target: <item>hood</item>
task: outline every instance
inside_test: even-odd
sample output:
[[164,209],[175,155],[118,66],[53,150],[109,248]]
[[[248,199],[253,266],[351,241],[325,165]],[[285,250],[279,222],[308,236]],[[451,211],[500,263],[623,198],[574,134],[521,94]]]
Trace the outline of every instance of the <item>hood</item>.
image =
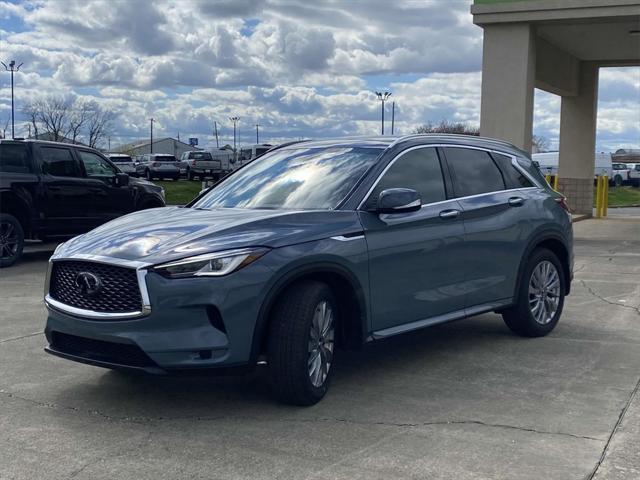
[[165,262],[194,255],[235,248],[261,246],[273,248],[327,238],[332,236],[358,232],[362,230],[356,211],[310,211],[252,210],[229,208],[208,210],[174,207],[166,207],[140,211],[119,218],[66,242],[55,255],[62,257],[78,254],[89,254],[155,263]]

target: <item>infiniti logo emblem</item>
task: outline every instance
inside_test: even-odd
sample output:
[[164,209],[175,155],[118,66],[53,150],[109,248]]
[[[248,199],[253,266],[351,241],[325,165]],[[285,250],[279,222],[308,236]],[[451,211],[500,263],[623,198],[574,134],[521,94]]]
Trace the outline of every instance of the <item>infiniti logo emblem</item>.
[[100,291],[102,287],[102,282],[99,277],[89,272],[84,271],[78,273],[75,278],[75,287],[77,292],[83,295],[88,296],[93,296],[97,295]]

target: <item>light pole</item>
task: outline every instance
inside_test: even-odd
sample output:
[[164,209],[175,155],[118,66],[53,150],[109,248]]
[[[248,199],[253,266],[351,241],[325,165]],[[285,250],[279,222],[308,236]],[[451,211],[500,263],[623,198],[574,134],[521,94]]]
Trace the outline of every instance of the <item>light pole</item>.
[[233,146],[234,154],[234,159],[238,160],[237,159],[236,144],[236,133],[237,123],[240,119],[239,117],[235,116],[233,117],[229,117],[229,120],[233,122],[233,126],[234,142]]
[[394,135],[395,114],[395,101],[393,101],[392,104],[392,117],[391,130],[391,134]]
[[154,121],[156,121],[152,118],[150,118],[150,152],[152,155],[153,151],[153,129]]
[[11,112],[12,134],[12,139],[15,138],[15,133],[14,110],[14,72],[17,72],[24,63],[20,63],[16,68],[16,64],[15,60],[10,60],[8,67],[4,62],[0,62],[4,66],[5,70],[11,72]]
[[256,144],[259,144],[259,128],[260,124],[257,123],[255,126],[256,128]]
[[384,105],[386,100],[391,96],[391,92],[386,91],[384,92],[374,92],[376,93],[377,99],[381,101],[381,134],[384,135]]

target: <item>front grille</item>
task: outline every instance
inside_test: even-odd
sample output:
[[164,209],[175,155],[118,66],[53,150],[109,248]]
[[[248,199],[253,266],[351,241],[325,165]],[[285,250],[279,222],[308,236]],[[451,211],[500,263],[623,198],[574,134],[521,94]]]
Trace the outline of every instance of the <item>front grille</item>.
[[[67,305],[81,309],[104,313],[119,313],[140,311],[143,306],[135,269],[106,264],[83,261],[54,261],[52,269],[49,295],[54,299]],[[78,275],[83,272],[91,273],[100,280],[101,286],[95,294],[88,293],[78,286]]]
[[156,366],[152,359],[146,355],[142,349],[135,345],[117,343],[85,338],[54,331],[51,334],[51,347],[60,352],[92,360],[106,362],[125,366],[148,367]]

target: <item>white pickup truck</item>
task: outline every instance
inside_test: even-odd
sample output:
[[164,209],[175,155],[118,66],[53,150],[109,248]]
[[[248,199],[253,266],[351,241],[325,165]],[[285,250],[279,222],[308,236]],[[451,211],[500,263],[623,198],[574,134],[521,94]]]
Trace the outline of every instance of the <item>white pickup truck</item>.
[[640,187],[640,163],[630,164],[626,164],[629,169],[628,174],[628,180],[630,184],[636,187]]

